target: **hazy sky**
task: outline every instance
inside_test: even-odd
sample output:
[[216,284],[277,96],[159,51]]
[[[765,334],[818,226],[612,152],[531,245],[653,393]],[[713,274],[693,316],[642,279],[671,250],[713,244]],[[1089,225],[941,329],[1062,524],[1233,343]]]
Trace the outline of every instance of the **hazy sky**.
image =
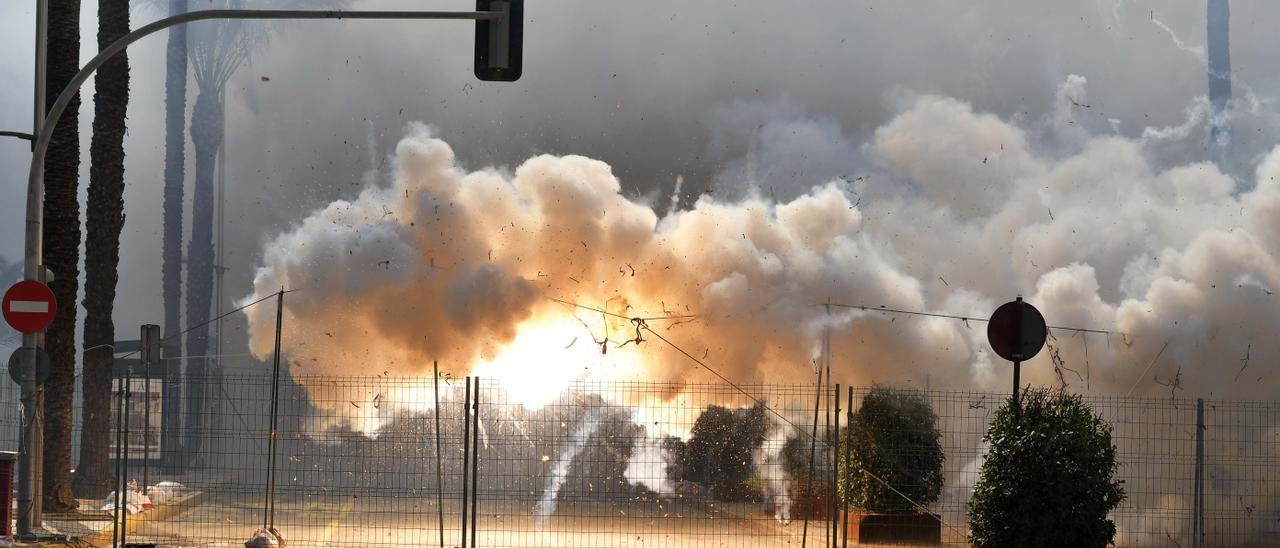
[[[267,238],[335,199],[354,196],[366,171],[387,169],[384,160],[411,120],[427,122],[455,148],[464,167],[513,166],[534,153],[581,154],[608,162],[628,192],[668,194],[680,174],[687,198],[713,186],[731,193],[745,166],[765,164],[763,176],[777,192],[804,188],[860,166],[859,147],[916,92],[949,96],[1032,129],[1055,114],[1055,94],[1072,73],[1086,78],[1089,109],[1078,116],[1081,127],[1137,138],[1146,127],[1178,126],[1207,85],[1203,61],[1204,9],[1203,2],[1085,1],[912,2],[865,0],[803,4],[781,2],[583,1],[533,2],[526,11],[524,77],[515,84],[477,82],[471,74],[472,26],[461,22],[284,22],[228,84],[227,225],[228,295],[248,294],[249,277]],[[163,34],[130,48],[132,86],[126,154],[126,213],[116,324],[121,334],[133,336],[139,323],[159,320],[163,108]],[[1232,2],[1232,60],[1238,98],[1250,90],[1262,103],[1260,116],[1237,123],[1237,160],[1247,168],[1274,144],[1270,102],[1278,90],[1273,29],[1280,23],[1280,5],[1264,0]],[[29,130],[33,2],[4,2],[0,12],[0,128]],[[20,260],[24,193],[29,154],[26,142],[5,139],[0,150],[0,261]],[[1198,136],[1149,151],[1155,161],[1182,162],[1207,158]],[[352,8],[469,9],[471,2],[369,1],[354,2]],[[89,126],[93,110],[91,80],[82,102],[82,186],[87,186]],[[84,1],[82,58],[94,51],[96,1]],[[1032,134],[1032,147],[1052,157],[1065,137],[1046,131]],[[161,15],[151,8],[135,8],[135,25]],[[766,131],[779,133],[770,150],[758,150]],[[283,2],[252,2],[255,7],[290,5]]]

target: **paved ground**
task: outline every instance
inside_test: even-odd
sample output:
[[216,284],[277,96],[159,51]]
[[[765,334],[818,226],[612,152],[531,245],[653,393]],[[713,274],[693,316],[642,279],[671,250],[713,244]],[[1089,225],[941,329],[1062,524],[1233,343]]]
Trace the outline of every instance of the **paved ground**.
[[[542,528],[527,504],[482,502],[476,546],[608,547],[613,546],[751,546],[800,544],[803,526],[799,521],[785,526],[760,513],[758,505],[685,506],[678,508],[656,503],[584,504],[561,508]],[[294,547],[352,546],[387,547],[440,545],[438,510],[433,501],[402,499],[362,500],[356,497],[326,497],[322,499],[277,501],[275,524]],[[153,541],[172,546],[240,547],[249,534],[263,522],[261,498],[231,494],[207,496],[200,504],[165,520],[139,524],[131,534],[129,541]],[[446,503],[445,545],[460,545],[460,507]],[[828,534],[825,524],[811,523],[808,533],[811,545]]]
[[[811,521],[806,532],[804,522],[796,521],[784,525],[764,513],[760,505],[685,501],[617,501],[590,500],[574,504],[562,503],[548,520],[532,514],[532,501],[498,502],[482,500],[476,546],[487,547],[741,546],[799,546],[807,535],[809,546],[825,546],[830,533],[826,521]],[[277,499],[274,517],[275,526],[288,538],[291,547],[391,547],[440,545],[439,512],[433,498],[357,497],[332,493],[318,496]],[[200,492],[177,504],[130,519],[128,541],[179,547],[239,547],[264,521],[262,493],[233,490],[220,493]],[[62,523],[60,529],[101,546],[110,546],[110,519],[103,522]],[[461,546],[460,504],[446,500],[444,546]],[[963,545],[963,539],[944,530],[945,543]],[[95,540],[92,531],[100,530]]]

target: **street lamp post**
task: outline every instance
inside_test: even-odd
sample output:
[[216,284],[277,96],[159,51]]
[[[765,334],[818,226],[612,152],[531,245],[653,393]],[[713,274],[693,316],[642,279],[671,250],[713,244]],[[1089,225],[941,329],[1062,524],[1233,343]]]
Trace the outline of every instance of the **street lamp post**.
[[[47,24],[47,0],[38,0],[37,19],[35,125],[32,136],[6,131],[5,135],[32,139],[32,159],[28,178],[24,256],[24,279],[45,281],[41,271],[43,256],[42,226],[43,222],[44,162],[53,131],[69,103],[89,77],[106,62],[143,37],[174,26],[204,20],[316,20],[320,19],[387,20],[472,20],[491,23],[482,27],[487,31],[504,32],[520,24],[506,20],[521,13],[522,1],[485,2],[489,9],[482,11],[423,11],[251,10],[234,9],[193,11],[161,19],[134,30],[114,42],[94,56],[67,84],[44,116],[45,46],[44,30]],[[35,364],[40,345],[39,334],[23,334],[23,348],[31,351],[20,373],[23,410],[23,450],[19,456],[17,531],[19,538],[32,535],[40,517],[36,499],[42,488],[38,470],[40,463],[33,458],[32,449],[41,446],[41,433],[36,423],[39,418]],[[517,34],[510,40],[498,41],[516,54],[500,56],[519,67],[520,38]]]

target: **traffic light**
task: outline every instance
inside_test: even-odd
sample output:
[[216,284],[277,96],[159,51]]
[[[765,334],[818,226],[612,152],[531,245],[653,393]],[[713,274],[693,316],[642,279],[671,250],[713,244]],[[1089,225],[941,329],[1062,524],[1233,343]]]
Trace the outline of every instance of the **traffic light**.
[[474,73],[478,79],[486,81],[514,81],[520,78],[522,71],[522,52],[523,0],[476,0],[476,12],[496,12],[505,14],[499,19],[476,20],[475,42]]

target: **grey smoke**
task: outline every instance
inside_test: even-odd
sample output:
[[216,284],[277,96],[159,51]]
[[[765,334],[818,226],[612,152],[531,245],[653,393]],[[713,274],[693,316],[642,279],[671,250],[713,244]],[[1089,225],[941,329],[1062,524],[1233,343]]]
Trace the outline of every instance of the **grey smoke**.
[[[1033,127],[1062,106],[1055,94],[1070,73],[1088,78],[1088,109],[1072,106],[1061,125],[1099,124],[1130,139],[1150,128],[1178,127],[1188,119],[1187,108],[1205,95],[1204,62],[1177,48],[1151,19],[1157,19],[1204,51],[1205,10],[1197,3],[1161,5],[1121,2],[1065,3],[1045,1],[984,4],[869,2],[830,5],[811,12],[772,2],[723,3],[651,2],[642,4],[550,3],[531,11],[526,78],[515,85],[479,84],[470,77],[470,28],[459,24],[307,23],[280,25],[268,47],[241,69],[228,85],[228,264],[228,294],[246,294],[264,240],[337,198],[355,198],[369,168],[368,124],[374,128],[377,151],[392,151],[406,120],[428,120],[458,151],[466,166],[516,165],[534,153],[582,154],[609,162],[627,194],[670,196],[677,175],[684,175],[682,208],[706,192],[746,195],[729,174],[764,164],[771,182],[757,176],[761,196],[795,197],[824,179],[850,166],[869,172],[883,168],[856,159],[873,131],[901,111],[902,89],[953,97],[1028,130],[1029,147],[1042,157],[1065,157],[1061,140]],[[128,143],[127,215],[117,322],[124,336],[133,336],[137,324],[158,319],[159,180],[161,124],[159,109],[163,40],[150,40],[131,50],[137,67]],[[1280,16],[1275,3],[1236,1],[1231,69],[1254,86],[1263,109],[1237,124],[1232,150],[1244,168],[1228,170],[1244,189],[1253,184],[1253,170],[1274,142],[1275,116],[1264,106],[1278,85],[1271,67],[1274,38],[1267,30]],[[10,85],[0,90],[0,125],[19,129],[29,126],[30,6],[14,2],[0,8],[4,52],[0,73]],[[850,154],[828,153],[806,170],[773,166],[789,158],[766,146],[760,135],[788,136],[806,125]],[[1146,151],[1157,170],[1209,157],[1204,145],[1208,129],[1197,121],[1184,138],[1169,140]],[[21,175],[1,180],[0,220],[5,234],[21,234]],[[25,173],[26,143],[0,142],[0,165],[6,173]],[[737,125],[721,113],[741,103],[781,114],[755,116],[762,128]],[[912,193],[910,181],[895,177],[892,183],[855,190],[858,200]],[[415,2],[369,0],[350,7],[367,9],[417,7]],[[17,258],[19,241],[0,242],[0,255]],[[441,9],[466,9],[470,4],[453,1]],[[378,158],[382,177],[391,168]]]

